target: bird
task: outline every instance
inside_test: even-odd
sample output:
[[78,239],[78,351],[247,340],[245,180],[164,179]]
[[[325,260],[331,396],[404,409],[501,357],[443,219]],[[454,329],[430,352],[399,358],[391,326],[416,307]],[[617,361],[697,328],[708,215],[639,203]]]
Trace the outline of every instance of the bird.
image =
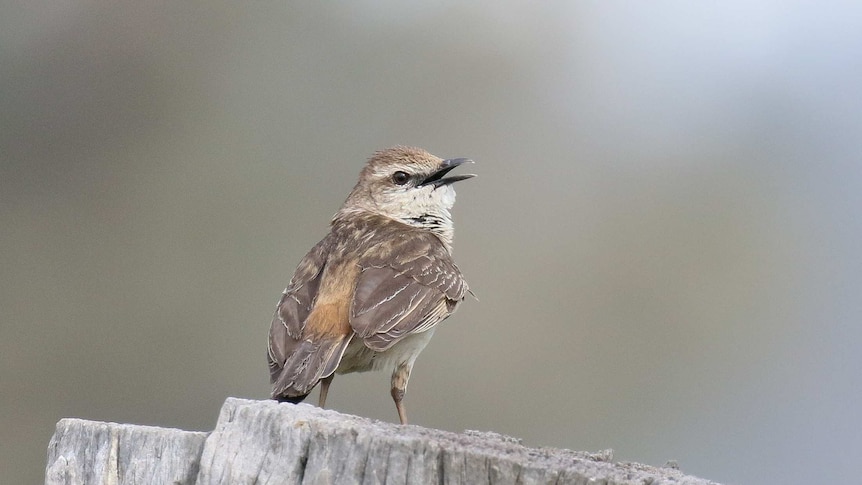
[[333,375],[374,370],[391,370],[391,394],[401,424],[408,424],[403,401],[414,362],[431,338],[437,325],[451,315],[471,291],[452,256],[454,230],[451,210],[455,202],[453,183],[471,178],[476,174],[448,175],[456,167],[472,161],[466,158],[442,159],[418,147],[395,146],[373,154],[362,169],[357,183],[331,220],[329,233],[311,249],[300,262],[278,302],[270,327],[267,350],[272,398],[280,402],[300,403],[320,383],[319,406],[324,407]]

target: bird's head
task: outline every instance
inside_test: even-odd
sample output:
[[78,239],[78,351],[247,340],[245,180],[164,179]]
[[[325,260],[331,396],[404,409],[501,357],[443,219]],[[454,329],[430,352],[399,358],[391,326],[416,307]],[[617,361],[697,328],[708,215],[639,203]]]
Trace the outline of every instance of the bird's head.
[[455,201],[455,193],[452,183],[476,176],[472,174],[446,176],[449,172],[458,166],[472,161],[464,158],[441,159],[420,148],[397,146],[375,153],[360,173],[359,180],[342,208],[341,212],[357,210],[369,211],[416,226],[447,225],[451,228],[451,218],[449,212]]

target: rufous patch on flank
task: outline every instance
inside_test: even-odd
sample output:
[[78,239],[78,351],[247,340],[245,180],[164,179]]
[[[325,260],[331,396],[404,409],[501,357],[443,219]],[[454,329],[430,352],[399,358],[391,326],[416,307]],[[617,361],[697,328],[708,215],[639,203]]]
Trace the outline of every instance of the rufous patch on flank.
[[350,334],[349,310],[360,267],[351,261],[342,261],[326,267],[324,271],[338,277],[324,277],[322,285],[319,290],[314,307],[307,319],[305,329],[307,335],[312,337],[341,336]]

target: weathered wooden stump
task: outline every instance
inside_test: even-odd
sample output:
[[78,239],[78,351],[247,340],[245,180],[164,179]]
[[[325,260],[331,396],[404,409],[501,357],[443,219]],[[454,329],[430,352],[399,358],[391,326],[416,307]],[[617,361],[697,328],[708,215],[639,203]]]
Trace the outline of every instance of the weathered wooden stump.
[[493,433],[468,431],[461,434],[412,426],[402,426],[338,413],[304,404],[297,405],[229,398],[223,405],[215,431],[208,433],[70,419],[61,419],[49,444],[45,484],[251,484],[266,483],[289,484],[548,484],[575,484],[706,485],[715,483],[687,475],[673,468],[659,468],[633,463],[612,463],[612,452],[589,453],[558,449],[525,447],[516,439]]

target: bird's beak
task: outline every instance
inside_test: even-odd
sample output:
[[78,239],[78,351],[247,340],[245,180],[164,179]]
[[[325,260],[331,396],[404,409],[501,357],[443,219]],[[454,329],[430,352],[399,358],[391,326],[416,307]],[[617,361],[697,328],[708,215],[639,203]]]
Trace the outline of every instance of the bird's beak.
[[474,174],[467,174],[445,177],[446,174],[455,168],[465,163],[473,163],[473,161],[467,158],[456,158],[452,159],[443,160],[438,170],[419,184],[420,186],[429,185],[433,185],[435,188],[441,186],[449,184],[477,176]]

